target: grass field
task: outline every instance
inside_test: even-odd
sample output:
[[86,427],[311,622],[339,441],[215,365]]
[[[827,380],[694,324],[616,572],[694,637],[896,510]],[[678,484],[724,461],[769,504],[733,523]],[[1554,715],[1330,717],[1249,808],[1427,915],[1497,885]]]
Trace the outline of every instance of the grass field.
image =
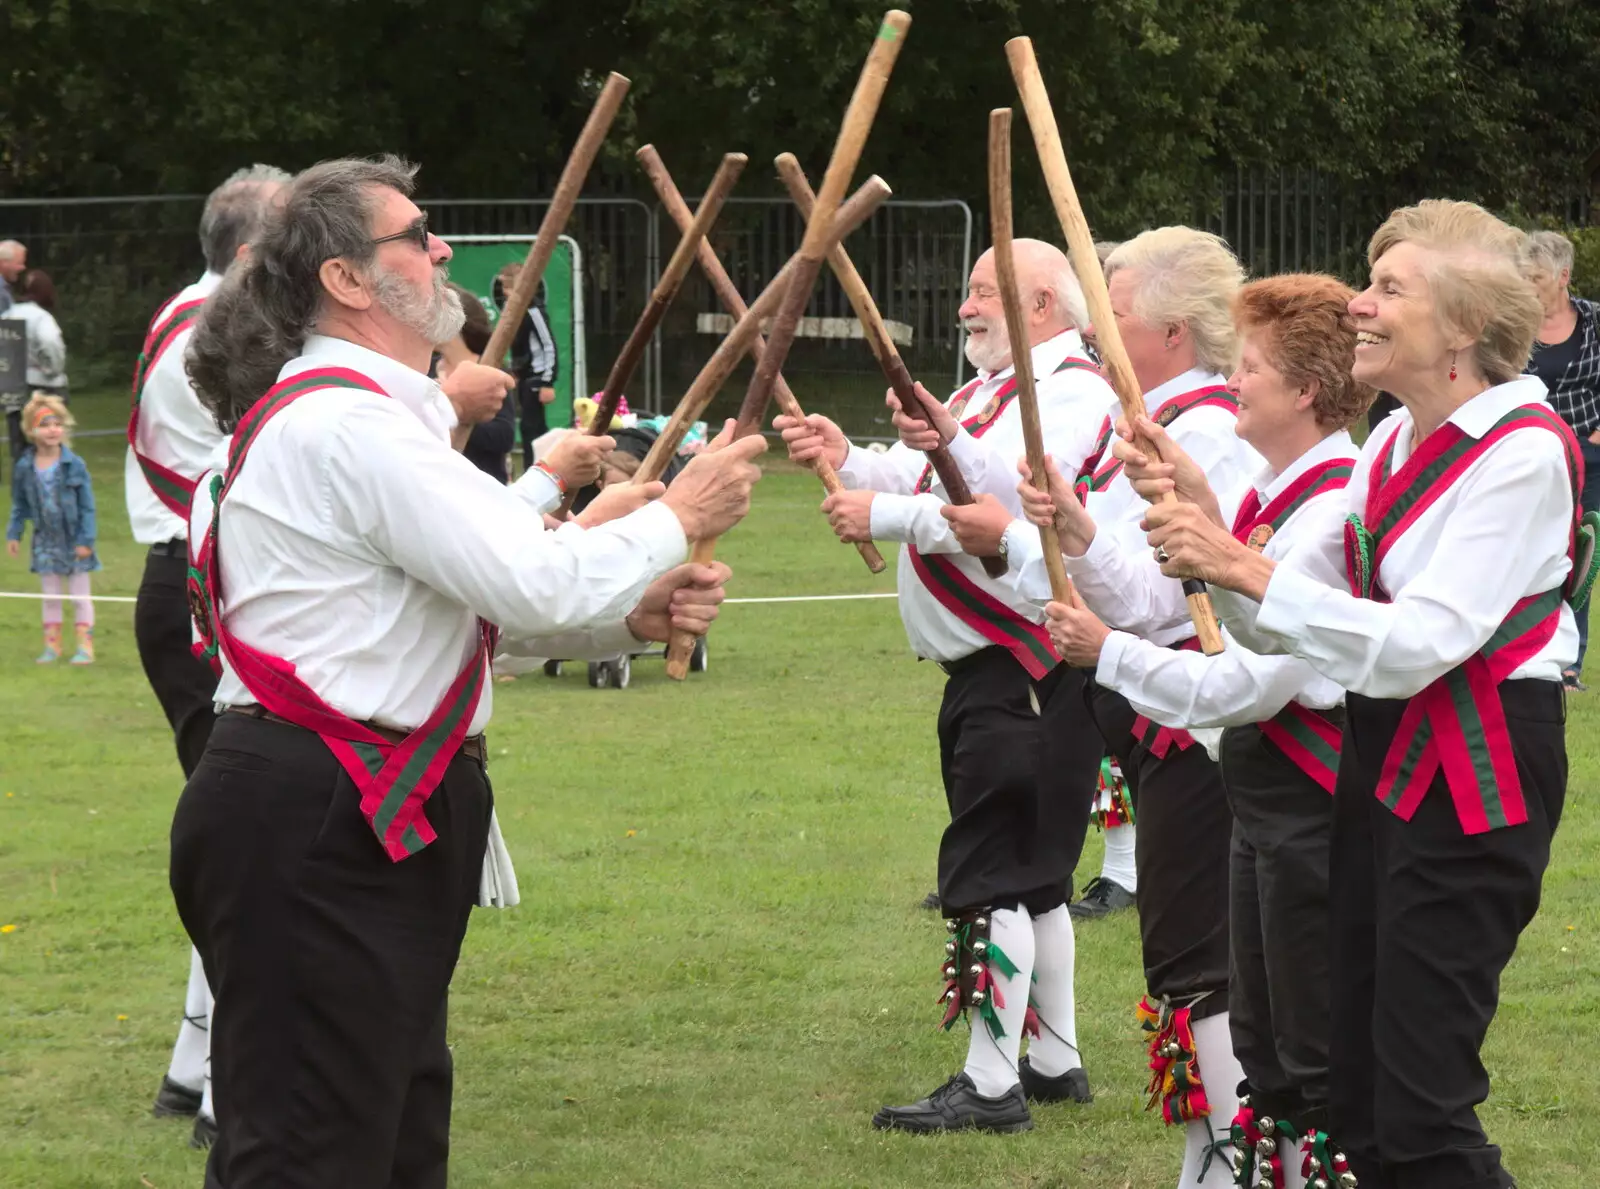
[[[557,681],[536,674],[497,687],[490,768],[524,900],[517,910],[475,912],[451,998],[456,1077],[453,1184],[472,1187],[671,1186],[1156,1189],[1176,1181],[1179,1140],[1143,1111],[1143,1054],[1131,1013],[1141,988],[1135,920],[1127,913],[1079,929],[1079,1025],[1097,1102],[1037,1109],[1035,1132],[1013,1137],[912,1137],[874,1133],[868,1119],[880,1103],[918,1098],[959,1066],[965,1037],[935,1031],[942,925],[915,905],[930,886],[943,812],[932,728],[942,675],[909,657],[892,600],[729,606],[710,640],[710,671],[677,688],[654,660],[636,663],[630,690],[590,690],[578,665]],[[189,951],[166,888],[167,831],[181,779],[164,722],[137,664],[130,604],[100,604],[99,663],[90,669],[36,668],[38,603],[0,598],[0,925],[0,1039],[0,1187],[193,1189],[201,1184],[203,1156],[187,1147],[187,1125],[148,1117],[179,1017]],[[1483,1117],[1524,1189],[1589,1187],[1600,1141],[1600,1090],[1586,1054],[1600,1049],[1596,875],[1597,694],[1572,700],[1572,785],[1541,912],[1505,980],[1503,1006],[1487,1047],[1495,1094]],[[749,520],[724,543],[737,597],[889,591],[820,522],[814,479],[771,465]],[[128,539],[121,490],[122,446],[112,437],[81,440],[100,496],[101,594],[134,594],[143,557]],[[121,396],[75,400],[85,425],[115,425]],[[25,563],[0,561],[0,590],[36,590]],[[1083,868],[1098,871],[1099,843],[1092,831]]]

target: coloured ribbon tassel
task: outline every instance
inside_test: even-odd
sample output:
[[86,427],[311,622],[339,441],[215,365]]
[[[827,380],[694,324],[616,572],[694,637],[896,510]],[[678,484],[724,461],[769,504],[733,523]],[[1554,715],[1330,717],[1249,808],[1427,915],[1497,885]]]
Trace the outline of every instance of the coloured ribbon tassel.
[[[994,972],[1010,979],[1020,970],[1000,947],[985,937],[975,935],[979,930],[972,919],[946,922],[952,935],[946,944],[946,960],[940,970],[946,981],[939,999],[946,1009],[940,1026],[948,1031],[967,1008],[975,1009],[989,1029],[991,1036],[998,1040],[1006,1035],[998,1014],[1006,1005]],[[1029,1026],[1025,1016],[1024,1031]],[[976,974],[969,968],[975,966]]]
[[1311,1130],[1303,1138],[1302,1152],[1303,1156],[1301,1174],[1314,1189],[1324,1189],[1335,1184],[1341,1189],[1356,1189],[1357,1179],[1350,1169],[1345,1155],[1334,1147],[1326,1132]]
[[1159,1011],[1144,997],[1137,1007],[1137,1017],[1144,1032],[1148,1033],[1151,1076],[1146,1110],[1153,1109],[1157,1101],[1161,1101],[1163,1118],[1169,1126],[1208,1117],[1210,1108],[1203,1084],[1190,1023],[1191,1011],[1189,1006],[1174,1008],[1165,1002]]
[[1099,773],[1099,788],[1096,801],[1095,820],[1097,827],[1104,830],[1135,824],[1135,814],[1124,777],[1116,760],[1106,755],[1102,760]]
[[1234,1151],[1233,1166],[1235,1184],[1246,1189],[1258,1183],[1253,1179],[1259,1167],[1261,1189],[1274,1189],[1284,1184],[1284,1163],[1279,1142],[1280,1137],[1292,1143],[1298,1138],[1294,1125],[1287,1120],[1274,1120],[1269,1116],[1258,1116],[1244,1098],[1229,1130]]

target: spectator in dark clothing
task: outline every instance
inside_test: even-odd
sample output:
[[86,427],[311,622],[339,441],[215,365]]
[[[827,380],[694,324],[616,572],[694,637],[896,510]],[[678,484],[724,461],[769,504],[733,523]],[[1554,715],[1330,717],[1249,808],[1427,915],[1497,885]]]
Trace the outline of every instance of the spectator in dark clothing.
[[[554,400],[559,367],[558,353],[548,322],[545,287],[541,282],[510,348],[512,371],[517,380],[516,395],[521,417],[524,468],[533,464],[533,442],[549,430],[545,407]],[[506,295],[514,284],[522,264],[513,261],[502,269],[494,282],[493,299],[499,308],[504,309]]]
[[[1523,270],[1537,289],[1545,314],[1526,370],[1545,382],[1550,405],[1578,436],[1585,463],[1585,483],[1579,503],[1584,513],[1600,510],[1600,304],[1570,295],[1569,289],[1574,253],[1572,242],[1559,232],[1545,231],[1529,234],[1523,250]],[[1563,674],[1568,689],[1585,690],[1581,675],[1589,633],[1588,613],[1577,615],[1580,643],[1576,663]]]
[[1380,392],[1369,409],[1367,415],[1367,421],[1369,433],[1394,411],[1398,410],[1401,406],[1397,398],[1388,393]]
[[[507,458],[515,443],[514,398],[508,394],[494,418],[474,425],[463,448],[464,458],[503,484],[508,482]],[[488,315],[479,299],[461,286],[452,283],[448,286],[459,296],[465,317],[463,327],[455,340],[435,355],[434,370],[437,376],[447,375],[455,359],[478,359],[488,344],[492,331]]]

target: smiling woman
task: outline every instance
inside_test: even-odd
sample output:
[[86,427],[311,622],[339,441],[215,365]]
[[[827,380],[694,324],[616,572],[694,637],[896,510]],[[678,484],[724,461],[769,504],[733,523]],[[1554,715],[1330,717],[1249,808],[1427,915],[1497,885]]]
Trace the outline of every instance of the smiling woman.
[[1394,393],[1403,406],[1366,441],[1346,491],[1348,520],[1275,563],[1234,543],[1220,547],[1192,509],[1152,508],[1150,544],[1168,551],[1168,572],[1199,576],[1247,597],[1219,595],[1217,606],[1237,635],[1264,651],[1290,651],[1348,690],[1330,858],[1330,902],[1341,907],[1334,921],[1330,1117],[1362,1185],[1495,1186],[1511,1183],[1475,1115],[1490,1086],[1478,1052],[1497,1007],[1499,977],[1535,910],[1567,784],[1561,671],[1577,653],[1573,601],[1582,606],[1587,592],[1574,504],[1583,469],[1574,435],[1546,404],[1541,382],[1521,375],[1542,315],[1532,286],[1517,269],[1522,234],[1472,204],[1435,200],[1395,211],[1370,243],[1371,285],[1348,306],[1358,333],[1353,376]]

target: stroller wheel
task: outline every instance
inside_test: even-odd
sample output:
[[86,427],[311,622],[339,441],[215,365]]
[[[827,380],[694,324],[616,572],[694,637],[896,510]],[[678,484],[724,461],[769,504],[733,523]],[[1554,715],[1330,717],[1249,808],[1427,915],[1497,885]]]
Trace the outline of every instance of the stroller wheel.
[[545,660],[543,667],[543,671],[546,676],[554,678],[561,676],[563,662],[559,660]]
[[588,685],[592,688],[603,688],[608,682],[609,662],[589,662],[587,668]]
[[706,637],[702,636],[695,640],[689,663],[690,672],[703,672],[707,671],[709,663]]
[[612,687],[620,690],[628,687],[631,677],[631,658],[625,655],[610,665],[610,675]]

